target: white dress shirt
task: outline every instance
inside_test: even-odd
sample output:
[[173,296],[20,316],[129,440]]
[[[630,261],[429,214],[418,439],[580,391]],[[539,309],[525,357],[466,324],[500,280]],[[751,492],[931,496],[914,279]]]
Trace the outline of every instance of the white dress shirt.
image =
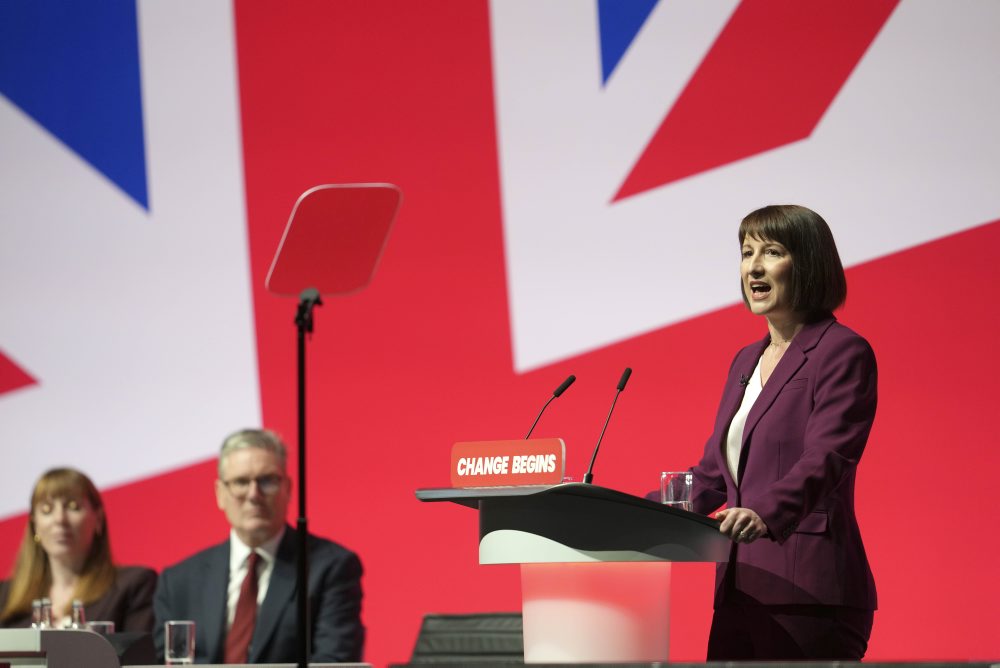
[[229,579],[227,593],[227,630],[232,626],[235,616],[241,588],[247,574],[248,560],[252,551],[256,551],[260,557],[262,563],[258,567],[258,590],[257,603],[259,607],[266,595],[271,575],[273,571],[278,547],[285,531],[284,526],[276,535],[255,549],[251,549],[237,537],[235,531],[231,530],[230,541],[230,552]]
[[749,413],[762,391],[761,372],[761,357],[749,380],[744,392],[742,403],[731,421],[727,436],[726,452],[728,468],[734,481],[739,484],[738,469],[746,421]]

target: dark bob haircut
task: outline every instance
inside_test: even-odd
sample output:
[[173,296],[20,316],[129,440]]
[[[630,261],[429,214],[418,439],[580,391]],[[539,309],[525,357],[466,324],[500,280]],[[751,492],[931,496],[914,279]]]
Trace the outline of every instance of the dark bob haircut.
[[[832,233],[825,220],[817,213],[805,207],[796,205],[770,205],[751,212],[742,220],[739,229],[739,240],[741,248],[746,237],[781,243],[789,252],[792,259],[791,291],[792,309],[815,317],[829,314],[845,302],[847,294],[846,277]],[[741,292],[745,303],[750,306],[743,289],[741,281]]]

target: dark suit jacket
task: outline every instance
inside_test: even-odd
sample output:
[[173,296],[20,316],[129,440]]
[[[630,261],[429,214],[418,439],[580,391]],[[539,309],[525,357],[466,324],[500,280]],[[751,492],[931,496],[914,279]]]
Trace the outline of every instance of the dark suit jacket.
[[[85,613],[88,621],[115,621],[116,632],[132,631],[150,633],[153,626],[152,600],[157,580],[155,571],[144,567],[118,567],[115,583],[101,598],[85,607]],[[4,627],[30,627],[31,617],[30,611],[22,616],[8,621]],[[7,602],[9,582],[2,582],[0,586],[0,609]]]
[[[362,593],[361,586],[362,567],[358,556],[336,543],[310,535],[308,593],[310,600],[312,650],[309,661],[314,662],[348,662],[361,660],[365,631],[360,618]],[[156,620],[154,639],[158,656],[163,659],[163,623],[169,620],[194,620],[196,624],[196,663],[222,663],[225,648],[227,587],[229,576],[230,545],[228,540],[162,571],[154,600]],[[296,584],[297,533],[287,528],[278,549],[266,596],[259,608],[248,659],[250,663],[292,663],[298,660]]]
[[752,373],[770,338],[746,347],[736,355],[728,374],[713,431],[694,473],[693,510],[706,514],[725,504],[753,509],[767,525],[770,538],[733,546],[730,561],[718,566],[715,603],[717,608],[734,588],[764,604],[820,604],[876,609],[876,591],[854,510],[855,474],[875,416],[877,397],[877,369],[874,353],[864,339],[831,317],[805,326],[791,342],[747,417],[739,466],[741,483],[734,482],[726,464],[725,440],[729,425],[743,398],[744,388],[740,380]]

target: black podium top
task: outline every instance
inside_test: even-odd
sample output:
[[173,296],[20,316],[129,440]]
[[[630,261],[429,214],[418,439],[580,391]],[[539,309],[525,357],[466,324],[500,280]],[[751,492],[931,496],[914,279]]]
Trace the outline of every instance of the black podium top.
[[480,563],[526,563],[614,561],[724,561],[728,559],[732,542],[718,531],[719,522],[708,517],[607,488],[585,483],[565,483],[560,485],[477,488],[417,489],[416,498],[426,502],[448,501],[478,509],[480,514]]

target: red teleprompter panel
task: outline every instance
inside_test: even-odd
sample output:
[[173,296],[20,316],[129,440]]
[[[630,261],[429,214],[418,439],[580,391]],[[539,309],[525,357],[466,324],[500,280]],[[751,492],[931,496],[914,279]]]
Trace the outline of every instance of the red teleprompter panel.
[[554,438],[541,439],[463,442],[454,443],[451,453],[451,482],[453,487],[481,487],[558,484],[562,481],[565,468],[565,445],[562,439]]

